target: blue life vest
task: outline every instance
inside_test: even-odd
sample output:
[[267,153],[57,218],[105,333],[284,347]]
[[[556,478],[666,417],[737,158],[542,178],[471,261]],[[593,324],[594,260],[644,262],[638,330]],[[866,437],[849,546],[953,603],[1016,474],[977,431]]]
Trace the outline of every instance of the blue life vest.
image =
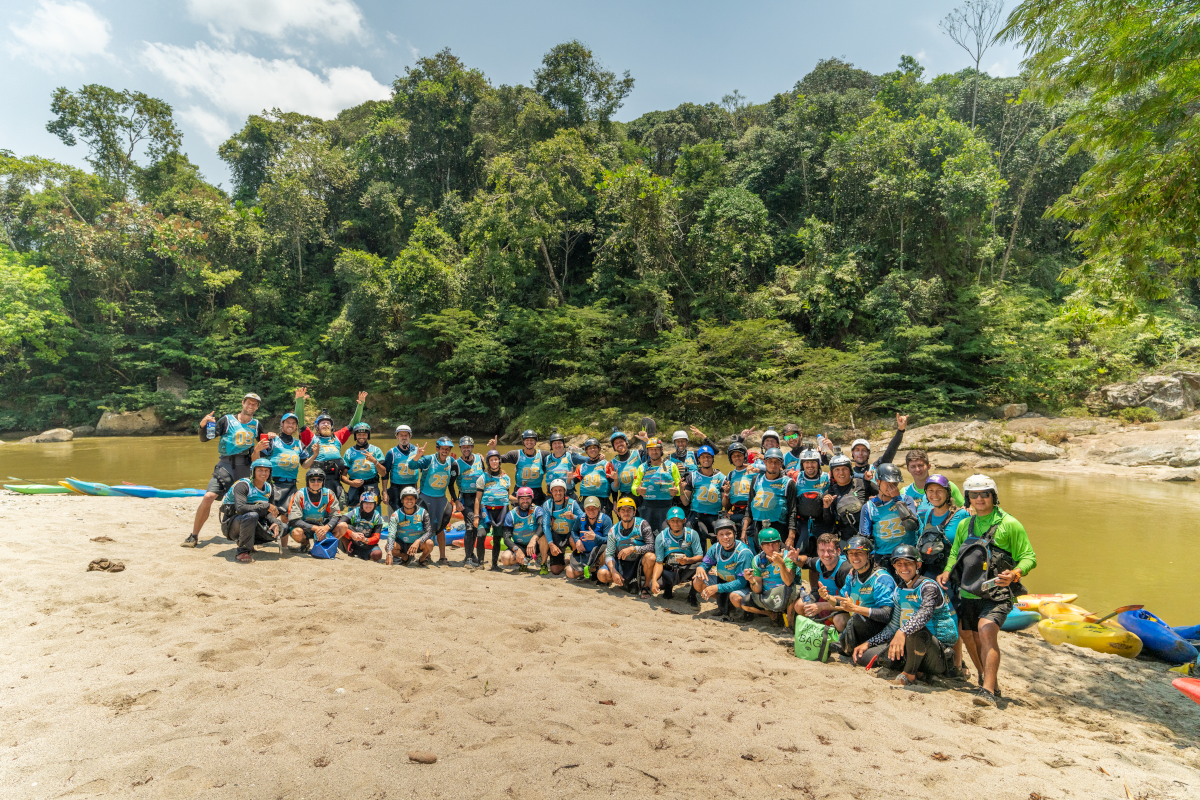
[[693,490],[691,507],[696,513],[712,515],[718,513],[722,507],[722,486],[725,479],[724,474],[717,470],[710,476],[705,476],[698,469],[690,473]]
[[[596,547],[606,547],[608,531],[612,528],[612,521],[607,515],[599,513],[594,523],[588,520],[585,515],[575,534],[585,553],[591,553]],[[583,539],[581,533],[590,532],[594,534],[595,538],[591,540]]]
[[829,477],[827,473],[819,472],[817,478],[810,479],[800,470],[795,480],[797,488],[797,495],[811,491],[816,491],[823,494],[829,483]]
[[323,462],[336,460],[341,458],[341,451],[342,443],[334,436],[315,436],[314,441],[317,447],[316,462]]
[[355,445],[348,449],[345,454],[345,459],[348,468],[347,472],[349,478],[359,480],[370,480],[375,479],[379,476],[375,465],[366,457],[366,453],[370,453],[380,461],[385,457],[381,449],[368,443],[366,449],[360,449]]
[[447,458],[445,462],[441,461],[437,455],[429,456],[428,466],[423,469],[421,492],[426,495],[435,498],[444,496],[451,479],[450,475],[451,467],[455,460],[452,456]]
[[335,498],[333,492],[326,488],[322,488],[317,503],[312,503],[309,498],[309,493],[307,489],[302,490],[292,496],[291,503],[300,502],[301,518],[306,522],[319,525],[324,524],[336,508]]
[[258,436],[258,422],[252,419],[249,423],[242,424],[235,414],[229,414],[225,416],[226,422],[226,432],[218,439],[218,453],[220,457],[227,457],[245,452],[253,448]]
[[[558,506],[552,498],[545,501],[543,505],[543,520],[548,516],[550,520],[550,531],[557,537],[568,537],[576,527],[583,513],[579,505],[571,498],[567,497],[562,506]],[[568,512],[573,512],[575,520],[561,518]]]
[[417,459],[417,448],[410,445],[407,453],[402,452],[398,445],[390,450],[392,457],[392,464],[389,479],[392,485],[402,486],[409,485],[416,485],[419,477],[419,472],[412,463]]
[[[801,473],[802,473],[801,463],[798,455],[795,455],[791,449],[784,452],[783,461],[783,468],[785,472],[794,469]],[[796,481],[799,482],[799,477]]]
[[647,490],[643,499],[655,501],[670,500],[674,497],[669,490],[675,485],[673,463],[665,459],[662,465],[655,467],[648,463],[642,466],[643,475],[641,485]]
[[641,548],[645,543],[642,536],[642,526],[644,521],[641,517],[634,516],[631,529],[625,530],[623,521],[616,521],[608,536],[616,538],[616,554],[628,547]]
[[665,457],[669,460],[674,461],[677,466],[682,470],[686,469],[688,470],[696,468],[698,465],[696,461],[694,451],[690,450],[686,451],[685,457],[681,459],[674,450]]
[[384,520],[377,504],[368,518],[364,518],[361,506],[355,506],[347,516],[347,523],[350,528],[361,533],[370,533],[382,528]]
[[754,557],[753,568],[762,574],[760,576],[762,583],[762,592],[765,593],[778,586],[784,585],[780,569],[768,558],[766,554],[760,552]]
[[685,527],[682,532],[682,536],[677,538],[669,528],[664,529],[658,535],[656,544],[661,544],[664,556],[668,559],[671,555],[678,554],[691,557],[694,553],[694,549],[698,549],[699,541],[698,533],[690,527]]
[[[830,595],[840,595],[841,589],[838,585],[837,580],[838,574],[847,563],[845,557],[839,553],[835,567],[826,575],[823,563],[817,558],[810,558],[807,563],[810,570],[814,570],[819,584],[824,586]],[[843,586],[848,580],[848,575],[843,580]]]
[[580,465],[581,478],[580,487],[580,495],[584,497],[590,496],[605,497],[609,494],[609,485],[606,473],[607,461],[603,459],[594,464],[589,462]]
[[877,496],[868,502],[875,507],[871,509],[870,532],[874,541],[876,555],[888,555],[902,544],[916,545],[918,534],[917,530],[910,532],[905,529],[895,504],[904,502],[900,497],[885,504],[876,504]]
[[715,561],[713,571],[723,584],[742,578],[745,570],[753,565],[754,554],[746,544],[737,540],[732,551],[727,551],[718,543],[711,545],[707,555]]
[[750,486],[755,474],[754,470],[748,466],[741,469],[732,469],[728,476],[730,483],[730,495],[729,499],[731,504],[748,503]]
[[568,495],[572,494],[574,483],[572,473],[574,469],[574,463],[570,452],[564,452],[563,456],[557,458],[552,454],[548,454],[545,459],[545,480],[547,491],[551,482],[556,479],[564,481]]
[[543,476],[543,463],[542,458],[544,454],[540,451],[535,451],[534,456],[529,456],[522,450],[518,452],[516,467],[516,479],[518,488],[526,486],[536,489],[541,489]]
[[944,645],[952,645],[958,638],[958,621],[952,605],[948,602],[944,592],[938,583],[925,576],[920,576],[913,588],[897,587],[893,618],[892,622],[897,628],[911,617],[920,607],[920,597],[921,587],[926,583],[930,583],[938,590],[939,602],[930,620],[926,623],[926,627],[935,638]]
[[783,520],[786,510],[786,494],[788,486],[792,481],[785,474],[773,480],[767,478],[764,473],[758,476],[755,487],[755,493],[751,509],[753,519],[760,522],[775,522]]
[[508,519],[511,523],[513,540],[519,544],[526,545],[542,533],[541,519],[537,513],[537,507],[531,506],[526,516],[522,516],[517,508],[512,509],[508,515]]
[[272,463],[272,479],[278,482],[294,483],[296,481],[303,449],[299,439],[293,437],[291,443],[285,443],[281,436],[277,436],[270,439],[270,459]]
[[235,505],[235,497],[233,491],[233,487],[239,483],[243,483],[248,486],[247,503],[254,504],[264,502],[271,503],[273,498],[273,486],[268,482],[264,483],[263,489],[258,489],[250,478],[242,478],[231,486],[223,501],[223,505],[231,506]]
[[473,453],[471,463],[459,458],[457,459],[459,468],[458,486],[460,495],[475,494],[478,477],[486,470],[481,456]]
[[411,515],[406,514],[402,508],[396,510],[391,516],[389,523],[389,539],[410,545],[417,541],[424,533],[424,521],[426,514],[425,509],[418,504]]
[[614,458],[611,462],[617,472],[619,492],[625,495],[632,494],[632,488],[638,468],[642,463],[638,452],[632,452],[624,461]]
[[481,499],[481,505],[487,507],[508,508],[511,486],[511,478],[505,473],[501,472],[498,476],[488,473],[484,474],[484,484],[483,495]]
[[864,583],[861,579],[858,572],[852,569],[846,581],[846,589],[848,594],[857,604],[867,608],[878,608],[891,607],[894,602],[896,587],[895,581],[889,573],[884,569],[876,567]]

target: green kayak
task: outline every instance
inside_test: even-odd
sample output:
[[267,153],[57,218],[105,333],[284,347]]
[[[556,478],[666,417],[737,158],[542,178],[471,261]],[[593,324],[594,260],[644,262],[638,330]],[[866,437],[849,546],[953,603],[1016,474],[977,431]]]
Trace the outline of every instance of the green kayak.
[[67,494],[71,493],[70,488],[59,485],[26,484],[28,485],[4,485],[5,489],[24,494]]

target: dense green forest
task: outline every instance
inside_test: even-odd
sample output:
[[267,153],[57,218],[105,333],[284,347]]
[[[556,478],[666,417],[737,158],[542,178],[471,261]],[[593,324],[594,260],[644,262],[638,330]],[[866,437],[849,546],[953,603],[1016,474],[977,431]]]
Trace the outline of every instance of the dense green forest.
[[[170,421],[192,420],[214,409],[233,409],[245,390],[264,395],[264,416],[287,410],[293,386],[308,384],[319,405],[344,414],[358,388],[370,390],[368,420],[411,421],[422,430],[608,425],[647,413],[725,428],[745,422],[861,420],[899,410],[928,421],[1012,401],[1053,412],[1076,407],[1093,387],[1200,353],[1200,289],[1193,274],[1196,233],[1173,229],[1116,256],[1114,211],[1081,194],[1122,150],[1085,124],[1114,103],[1132,114],[1160,73],[1098,99],[1103,76],[1064,81],[1032,70],[1019,78],[995,78],[969,70],[930,78],[912,57],[880,76],[830,58],[764,104],[731,94],[720,103],[685,104],[622,123],[614,119],[635,81],[606,69],[584,44],[569,41],[548,52],[527,86],[499,86],[446,50],[404,69],[390,101],[364,103],[326,121],[278,109],[254,116],[218,149],[234,180],[228,191],[211,185],[186,157],[168,104],[142,94],[91,85],[53,95],[47,129],[87,151],[91,172],[0,150],[0,284],[0,430],[94,423],[101,410],[155,407]],[[1005,32],[1032,47],[1054,33],[1055,4],[1025,4],[1030,20]],[[181,375],[191,388],[184,401],[155,391],[160,375]],[[1139,213],[1171,227],[1143,203]]]

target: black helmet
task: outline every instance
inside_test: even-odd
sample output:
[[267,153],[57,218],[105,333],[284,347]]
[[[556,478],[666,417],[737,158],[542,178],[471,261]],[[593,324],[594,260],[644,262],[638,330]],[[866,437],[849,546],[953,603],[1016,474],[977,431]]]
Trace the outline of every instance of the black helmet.
[[740,452],[746,455],[748,451],[744,444],[739,441],[733,441],[727,448],[727,455],[730,455],[734,452]]
[[565,442],[565,437],[561,434],[556,431],[549,436],[548,441],[552,443],[560,441]]
[[325,478],[325,471],[319,468],[314,467],[306,470],[306,481],[316,478],[324,482]]
[[918,564],[922,561],[920,553],[915,546],[908,544],[901,544],[892,551],[891,557],[893,564],[896,560],[903,559],[908,560]]
[[713,533],[725,529],[731,529],[736,531],[736,526],[734,522],[727,517],[721,517],[716,520],[713,525]]
[[872,540],[862,535],[856,535],[851,537],[844,547],[845,551],[857,550],[861,550],[865,551],[869,554],[873,553],[874,546]]
[[536,432],[531,429],[525,429],[521,434],[521,438],[523,442],[523,440],[531,438],[536,440],[538,438]]
[[464,435],[460,438],[459,443],[459,447],[473,446],[474,442],[472,437]]
[[875,472],[877,482],[878,481],[893,483],[900,483],[902,480],[902,476],[898,467],[890,463],[879,464]]
[[595,438],[593,437],[588,439],[583,443],[583,447],[585,450],[591,446],[595,446],[600,447],[600,442]]
[[330,415],[323,411],[318,414],[318,415],[314,421],[314,429],[319,429],[320,425],[322,421],[326,420],[330,422],[331,426],[333,425],[333,419]]

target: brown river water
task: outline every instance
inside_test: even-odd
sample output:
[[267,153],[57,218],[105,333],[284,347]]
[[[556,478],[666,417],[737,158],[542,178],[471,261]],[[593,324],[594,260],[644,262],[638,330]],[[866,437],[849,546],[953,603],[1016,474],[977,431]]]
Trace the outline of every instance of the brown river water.
[[[1200,586],[1196,578],[1200,552],[1195,515],[1198,488],[1191,484],[1128,481],[1088,475],[1046,477],[999,472],[995,475],[1003,508],[1025,525],[1038,558],[1038,566],[1024,582],[1031,592],[1077,592],[1079,604],[1097,613],[1106,613],[1120,605],[1140,603],[1173,625],[1200,624]],[[205,487],[216,458],[216,444],[180,437],[85,438],[65,444],[0,444],[5,463],[0,475],[4,482],[55,483],[65,477],[108,483],[132,482],[165,488]],[[385,451],[395,442],[378,438],[373,442]],[[967,473],[957,472],[947,475],[960,485]],[[414,440],[431,448],[431,440]],[[475,452],[485,451],[482,439]],[[729,466],[722,457],[717,468]],[[197,502],[187,499],[162,502]]]

